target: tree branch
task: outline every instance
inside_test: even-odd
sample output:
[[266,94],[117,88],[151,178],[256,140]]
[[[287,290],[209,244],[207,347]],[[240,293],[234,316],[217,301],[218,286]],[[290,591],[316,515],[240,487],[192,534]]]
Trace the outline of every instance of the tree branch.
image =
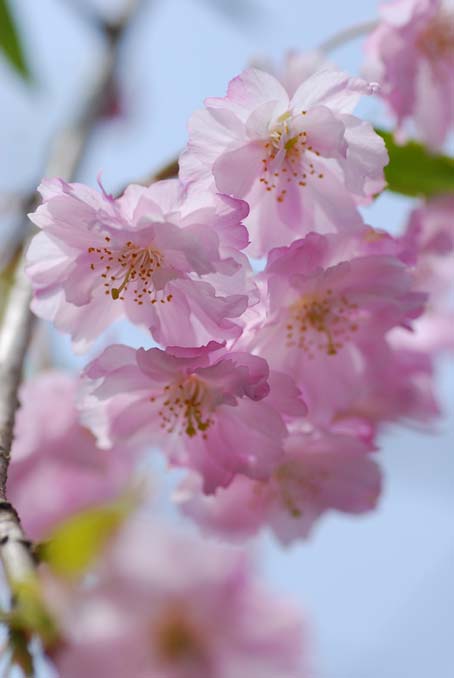
[[[35,564],[31,545],[21,526],[19,517],[13,506],[8,502],[6,489],[16,410],[18,405],[17,394],[22,377],[23,365],[30,339],[33,317],[30,310],[31,290],[24,271],[24,253],[29,239],[25,239],[15,271],[15,279],[9,295],[0,329],[0,558],[12,596],[12,605],[19,604],[14,598],[18,583],[33,579]],[[51,151],[45,174],[49,176],[57,175],[69,179],[75,176],[104,102],[118,63],[118,47],[122,37],[139,6],[139,0],[129,3],[127,12],[117,24],[105,26],[104,32],[107,40],[106,54],[99,68],[84,105],[73,125],[57,136],[54,146]],[[24,217],[23,234],[31,228]]]
[[168,179],[177,177],[179,172],[179,162],[177,157],[171,161],[153,174],[147,178],[144,184],[149,185],[154,182]]
[[318,50],[327,53],[331,52],[345,44],[355,39],[371,33],[377,26],[379,22],[376,20],[372,20],[355,25],[339,32],[329,38],[319,45]]
[[[151,174],[148,174],[140,179],[135,179],[132,183],[147,187],[153,183],[159,181],[178,177],[179,169],[179,163],[178,158],[175,158]],[[127,184],[115,193],[117,197],[122,196],[129,184]]]

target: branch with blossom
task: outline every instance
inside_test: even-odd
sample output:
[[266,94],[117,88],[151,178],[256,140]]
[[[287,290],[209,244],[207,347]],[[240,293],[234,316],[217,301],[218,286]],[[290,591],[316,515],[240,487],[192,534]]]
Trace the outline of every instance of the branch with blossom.
[[[396,123],[396,139],[403,143],[405,124],[413,120],[424,153],[442,149],[454,120],[451,100],[453,41],[442,0],[398,0],[384,5],[380,21],[367,24],[365,79],[342,72],[320,53],[290,53],[282,66],[251,66],[229,82],[225,97],[211,97],[190,117],[188,143],[179,157],[143,185],[131,184],[115,198],[100,181],[97,189],[71,180],[115,69],[116,47],[130,17],[110,32],[107,59],[80,123],[74,151],[39,187],[40,203],[29,215],[37,230],[19,264],[0,332],[0,437],[0,552],[10,585],[34,577],[33,604],[6,619],[23,634],[24,645],[34,632],[62,677],[99,675],[168,678],[307,677],[310,663],[298,614],[257,587],[237,546],[214,547],[209,535],[238,543],[269,529],[281,545],[308,540],[327,511],[359,515],[375,509],[383,487],[377,452],[382,434],[394,423],[430,425],[440,413],[432,377],[439,352],[452,349],[453,196],[440,195],[415,206],[399,235],[367,225],[364,216],[377,195],[386,190],[385,167],[399,154],[356,110],[363,97],[384,98]],[[50,371],[25,382],[20,389],[21,408],[14,423],[17,395],[30,332],[30,290],[24,275],[31,282],[33,314],[69,336],[76,354],[95,350],[79,375]],[[131,487],[151,448],[161,450],[169,468],[180,473],[173,503],[202,533],[191,539],[150,519],[144,492]],[[108,339],[118,319],[142,331],[143,346],[137,349]],[[323,43],[324,52],[359,34],[353,29]],[[42,560],[36,575],[31,546],[21,528],[16,509]],[[431,91],[434,106],[430,113],[423,98]]]
[[[31,336],[34,317],[30,310],[31,288],[24,271],[24,254],[19,251],[14,271],[14,278],[2,316],[2,324],[0,330],[0,556],[5,574],[11,593],[13,606],[22,606],[21,585],[35,580],[35,556],[31,542],[23,528],[15,504],[9,501],[8,478],[11,461],[16,410],[18,406],[18,389],[21,382],[24,362]],[[105,24],[105,34],[108,40],[108,48],[105,61],[101,64],[97,76],[82,108],[79,119],[73,125],[56,136],[48,162],[48,171],[70,176],[75,174],[80,163],[90,134],[100,112],[117,63],[116,52],[122,35],[137,7],[131,3],[129,12],[124,14],[121,21],[114,25]],[[24,655],[13,657],[17,662],[33,666],[25,645],[19,649]],[[23,248],[24,252],[29,243],[29,228],[25,226],[21,229],[24,239]],[[24,203],[28,206],[33,203],[32,197]]]

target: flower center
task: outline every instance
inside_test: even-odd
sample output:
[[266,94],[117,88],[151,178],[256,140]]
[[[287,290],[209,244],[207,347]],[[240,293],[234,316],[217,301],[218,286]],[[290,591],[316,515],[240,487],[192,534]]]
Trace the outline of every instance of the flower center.
[[[309,142],[306,131],[298,131],[292,130],[292,115],[289,111],[278,118],[278,123],[271,132],[269,140],[264,143],[264,158],[262,158],[262,172],[259,180],[267,192],[276,191],[276,200],[281,203],[285,200],[287,192],[285,185],[295,183],[300,188],[304,188],[307,184],[307,179],[311,177],[323,179],[325,175],[318,171],[315,165],[311,160],[310,153],[319,158],[320,154]],[[308,111],[302,111],[300,115],[305,116]]]
[[435,61],[448,58],[454,58],[454,12],[445,7],[432,20],[419,37],[418,42],[419,47],[430,60]]
[[153,630],[154,642],[157,652],[158,658],[163,662],[169,664],[185,664],[200,665],[201,669],[207,662],[206,651],[199,632],[185,616],[181,610],[176,609],[168,611]]
[[287,346],[300,348],[312,359],[317,351],[331,355],[336,355],[346,342],[358,328],[357,322],[358,310],[357,304],[350,303],[345,295],[336,296],[330,288],[315,296],[305,296],[299,299],[290,306],[288,323],[286,327],[287,331]]
[[273,477],[278,495],[284,506],[290,515],[295,518],[300,518],[303,514],[302,504],[307,501],[313,501],[319,496],[322,483],[329,477],[329,473],[325,470],[319,469],[310,469],[310,473],[305,469],[303,465],[290,462],[282,465],[274,472]]
[[[160,428],[169,433],[176,431],[181,435],[185,434],[191,438],[200,433],[204,439],[208,438],[206,432],[213,423],[212,413],[214,409],[208,388],[201,380],[192,375],[187,379],[165,386],[161,407],[158,413],[161,420]],[[154,402],[158,399],[153,396],[149,401]]]
[[146,299],[152,304],[169,302],[173,299],[171,294],[166,295],[162,289],[157,290],[154,279],[154,275],[162,266],[164,258],[160,251],[150,246],[146,247],[138,246],[129,241],[119,249],[113,249],[110,243],[112,238],[105,236],[106,247],[89,247],[87,251],[91,255],[92,261],[89,266],[91,270],[99,273],[102,280],[106,295],[110,295],[113,300],[124,300],[126,293],[130,292],[135,303],[142,305]]

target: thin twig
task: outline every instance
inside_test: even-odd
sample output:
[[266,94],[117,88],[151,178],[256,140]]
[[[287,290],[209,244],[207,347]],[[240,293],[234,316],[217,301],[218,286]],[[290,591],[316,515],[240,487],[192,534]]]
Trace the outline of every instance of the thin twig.
[[74,124],[68,127],[55,138],[51,147],[50,158],[45,172],[46,176],[58,176],[69,180],[76,175],[81,163],[91,135],[100,116],[104,109],[106,96],[110,90],[110,86],[117,70],[119,43],[124,34],[125,29],[142,4],[141,0],[136,0],[128,4],[128,10],[117,23],[104,25],[104,35],[108,42],[108,47],[103,57],[103,62],[99,64],[92,83],[88,83],[88,89],[90,93],[76,116]]
[[148,178],[147,185],[157,181],[164,180],[177,177],[179,172],[179,164],[178,157],[161,168]]
[[376,28],[379,22],[376,20],[372,20],[355,25],[337,33],[320,44],[318,48],[321,51],[327,53],[331,52],[345,44],[355,39],[368,34]]
[[[33,317],[30,310],[31,289],[24,272],[24,252],[27,244],[24,240],[21,255],[15,270],[15,279],[8,298],[0,331],[0,556],[6,579],[14,600],[17,585],[34,578],[34,561],[31,544],[21,526],[19,517],[13,506],[8,502],[6,491],[15,417],[18,402],[17,395],[22,375],[24,361],[30,339]],[[139,4],[135,2],[129,4],[129,11],[118,24],[105,26],[105,34],[108,41],[108,48],[85,104],[75,124],[57,137],[57,141],[51,152],[46,172],[47,176],[57,175],[70,179],[76,174],[92,131],[102,109],[107,90],[117,68],[118,44]],[[24,226],[24,234],[30,229]]]
[[[51,177],[56,176],[69,180],[77,175],[97,122],[105,109],[112,83],[116,75],[119,51],[117,48],[126,28],[144,4],[144,0],[129,0],[119,20],[113,23],[106,23],[96,13],[96,26],[102,33],[108,46],[96,68],[92,81],[84,84],[88,94],[87,99],[81,98],[81,106],[76,108],[73,122],[69,121],[64,128],[51,138],[47,155],[47,163],[42,167],[41,176]],[[22,243],[30,227],[29,220],[22,218],[16,225],[11,244],[12,250]],[[35,189],[20,199],[21,211],[25,215],[35,209],[39,202],[39,196]]]
[[[179,169],[179,162],[177,157],[173,159],[154,172],[132,182],[132,183],[144,186],[149,186],[153,183],[159,181],[178,177]],[[117,197],[123,195],[124,192],[129,184],[122,187],[116,194]]]

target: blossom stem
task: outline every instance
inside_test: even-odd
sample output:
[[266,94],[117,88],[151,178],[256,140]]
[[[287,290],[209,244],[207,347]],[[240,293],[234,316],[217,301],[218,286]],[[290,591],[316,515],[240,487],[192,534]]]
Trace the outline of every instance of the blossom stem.
[[[15,271],[15,279],[9,295],[0,330],[0,559],[12,597],[11,606],[21,605],[17,596],[18,584],[35,579],[35,562],[31,542],[27,539],[16,511],[7,498],[7,481],[16,410],[18,405],[17,393],[21,381],[24,362],[30,340],[33,321],[33,316],[30,310],[31,289],[24,270],[24,254],[28,240],[29,224],[23,227],[24,238]],[[70,179],[76,175],[105,99],[112,78],[117,68],[118,48],[121,38],[138,8],[138,0],[129,4],[129,12],[115,25],[106,24],[104,32],[107,40],[106,54],[98,69],[96,78],[89,89],[89,93],[76,121],[55,138],[45,173],[48,177],[55,175]]]
[[368,34],[375,29],[378,24],[378,20],[370,20],[372,21],[363,22],[350,27],[337,33],[320,44],[318,48],[321,52],[329,53],[346,44],[358,38]]

